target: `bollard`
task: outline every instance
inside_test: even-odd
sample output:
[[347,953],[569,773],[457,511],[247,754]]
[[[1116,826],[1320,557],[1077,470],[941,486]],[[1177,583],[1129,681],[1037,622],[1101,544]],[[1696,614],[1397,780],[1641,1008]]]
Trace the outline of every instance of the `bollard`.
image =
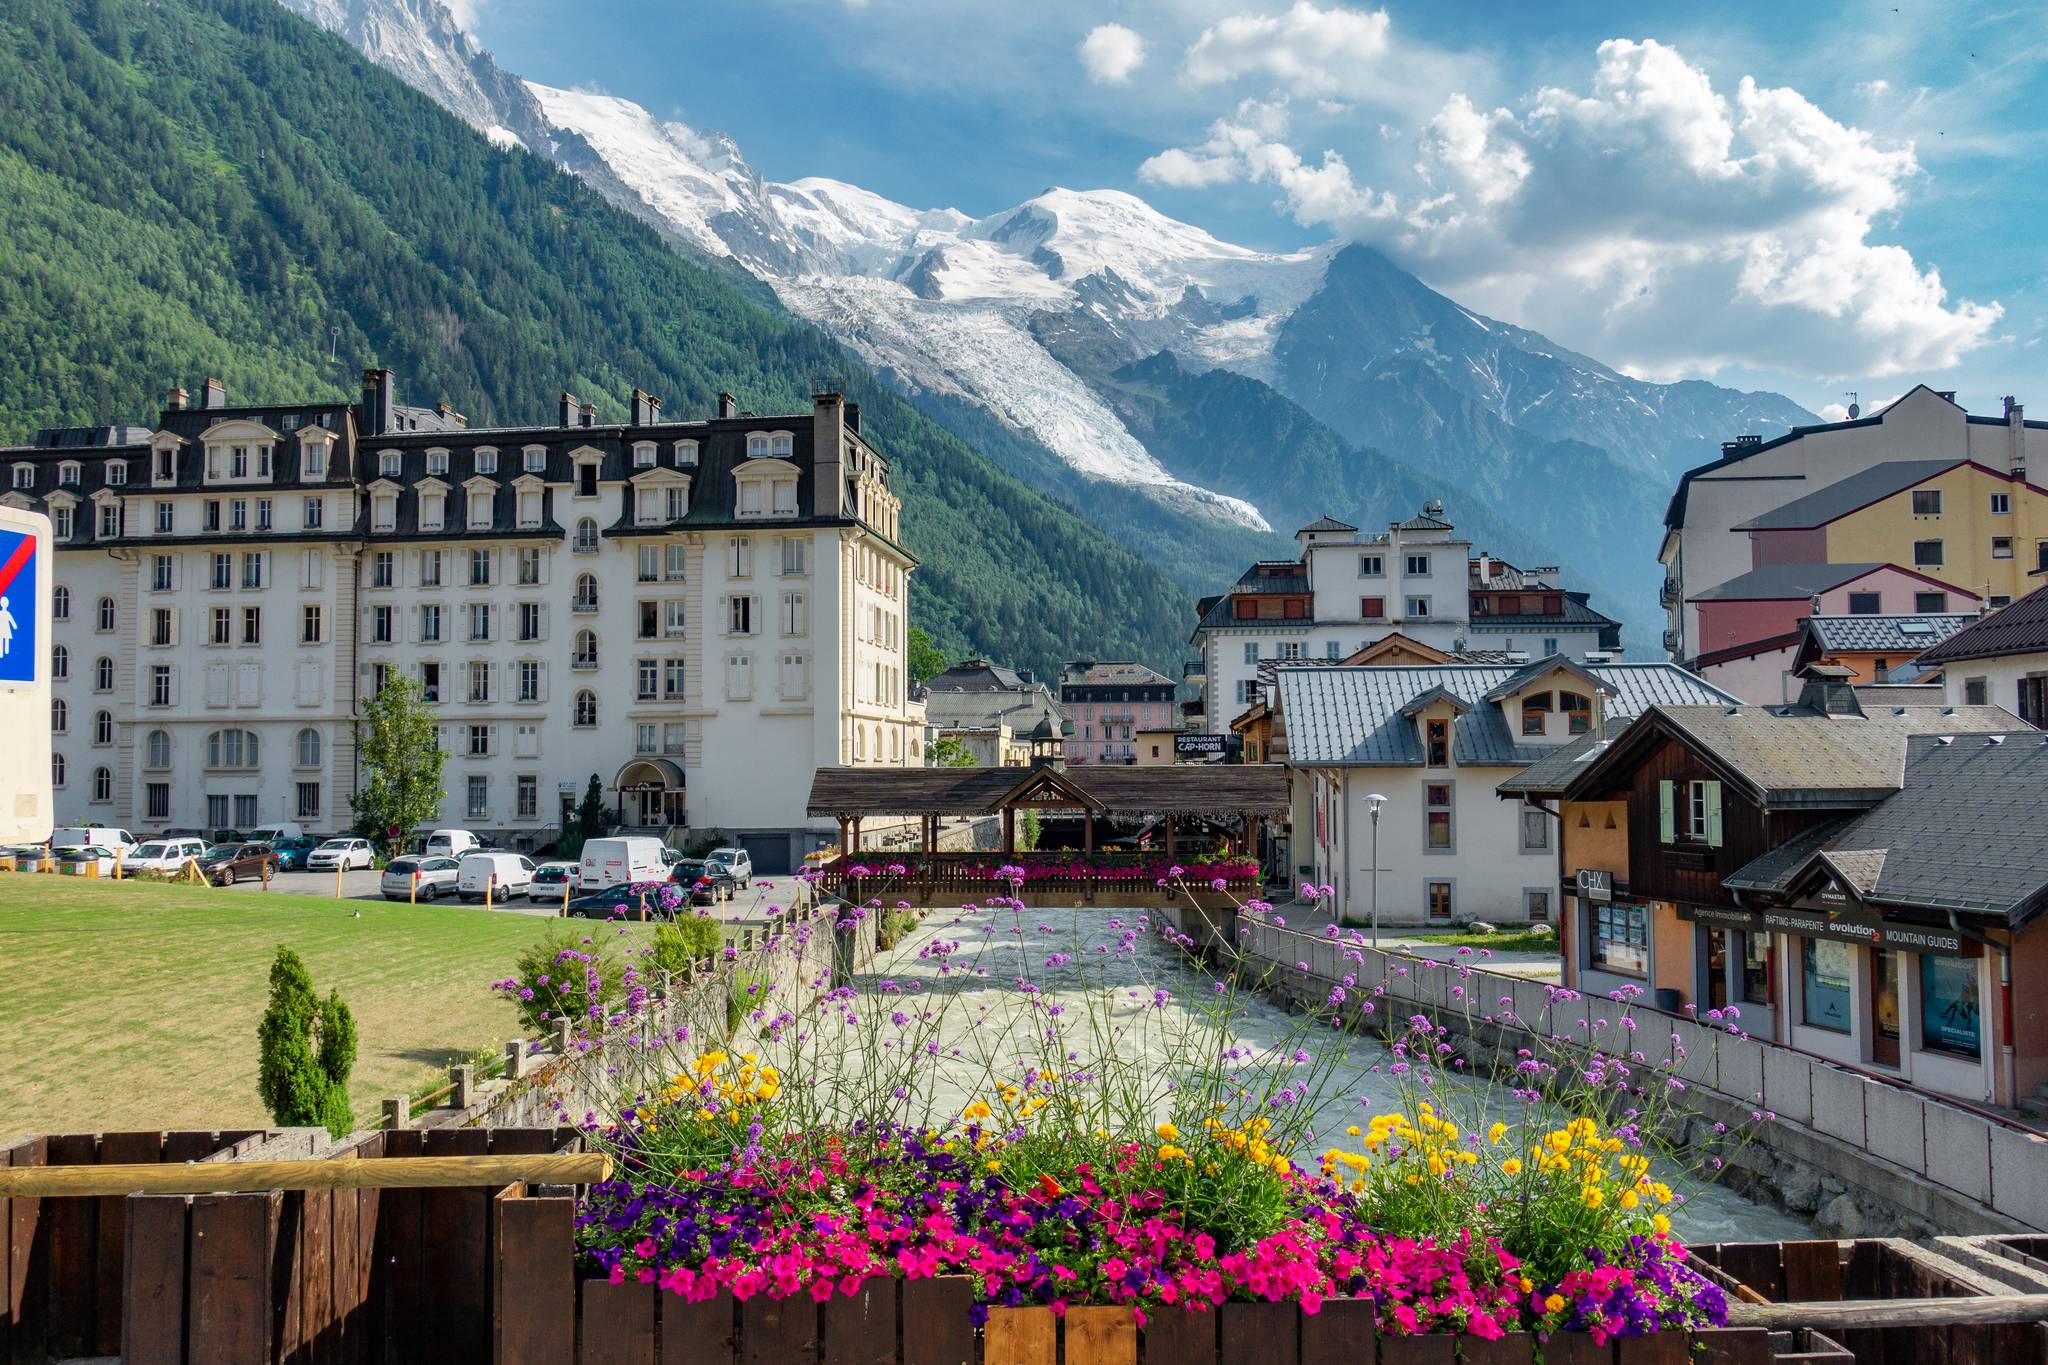
[[640,921],[644,923],[648,919],[647,897],[645,891],[639,893],[638,904],[638,916]]
[[475,1067],[471,1064],[452,1065],[449,1070],[451,1084],[450,1105],[458,1110],[469,1108],[475,1091]]
[[504,1073],[507,1079],[514,1080],[519,1079],[525,1075],[528,1052],[528,1043],[522,1039],[514,1039],[505,1044],[505,1066]]
[[343,864],[341,860],[337,859],[335,874],[335,892],[333,896],[337,899],[342,898],[342,888]]
[[571,883],[565,874],[563,886],[561,917],[569,917],[569,905],[571,897]]
[[418,889],[421,874],[417,868],[412,872],[409,896],[409,905],[416,906]]
[[493,891],[495,884],[495,873],[486,878],[484,897],[484,908],[488,911],[493,908]]
[[384,1098],[382,1105],[386,1128],[394,1130],[405,1129],[411,1127],[410,1095],[398,1094]]
[[123,849],[114,849],[112,879],[118,881],[122,879],[122,861]]

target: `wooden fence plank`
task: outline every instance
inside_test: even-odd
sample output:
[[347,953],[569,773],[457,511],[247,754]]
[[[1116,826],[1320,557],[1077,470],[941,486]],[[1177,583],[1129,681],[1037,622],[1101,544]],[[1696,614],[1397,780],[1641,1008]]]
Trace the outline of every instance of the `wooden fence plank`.
[[894,1278],[880,1277],[864,1281],[853,1295],[835,1295],[821,1306],[821,1365],[895,1365],[897,1358],[897,1287]]
[[1297,1365],[1300,1310],[1293,1304],[1229,1302],[1220,1306],[1220,1358],[1224,1365]]
[[305,1212],[302,1191],[279,1191],[278,1218],[273,1235],[272,1283],[274,1320],[271,1335],[273,1359],[291,1365],[302,1365],[300,1350],[302,1320],[304,1313],[304,1293],[297,1271],[302,1259]]
[[1770,1365],[1772,1358],[1771,1336],[1767,1329],[1705,1329],[1696,1334],[1696,1341],[1700,1348],[1700,1365]]
[[1137,1365],[1137,1332],[1133,1312],[1125,1306],[1069,1307],[1063,1322],[1065,1365]]
[[1427,1334],[1415,1336],[1390,1336],[1383,1339],[1379,1346],[1379,1365],[1455,1365],[1458,1338],[1451,1334]]
[[1215,1311],[1196,1311],[1176,1309],[1164,1309],[1149,1315],[1143,1331],[1145,1365],[1217,1365],[1219,1312]]
[[[489,1220],[492,1191],[486,1188],[434,1188],[422,1191],[420,1216],[422,1255],[432,1289],[422,1302],[424,1339],[436,1342],[449,1359],[484,1359],[490,1348],[489,1287]],[[427,1130],[423,1156],[486,1156],[491,1135],[485,1129]]]
[[983,1365],[1058,1365],[1058,1321],[1046,1306],[1010,1307],[993,1306],[984,1329]]
[[1782,1243],[1781,1260],[1784,1278],[1784,1302],[1841,1300],[1844,1296],[1844,1276],[1838,1244],[1832,1240],[1802,1240]]
[[338,1193],[331,1190],[301,1191],[302,1217],[298,1262],[294,1276],[301,1298],[301,1319],[298,1338],[299,1360],[305,1365],[313,1365],[323,1352],[322,1342],[331,1342],[337,1326],[333,1278],[334,1208]]
[[328,1291],[333,1327],[316,1345],[314,1365],[353,1365],[350,1337],[360,1322],[361,1306],[355,1295],[357,1252],[358,1199],[356,1190],[334,1191],[330,1214],[330,1250]]
[[929,1279],[912,1279],[903,1281],[901,1307],[903,1365],[973,1365],[977,1349],[974,1328],[970,1315],[974,1297],[969,1279],[951,1276]]
[[191,1359],[221,1365],[263,1365],[269,1358],[273,1306],[272,1261],[277,1216],[282,1194],[199,1195],[193,1198],[191,1212],[188,1333]]
[[817,1359],[818,1321],[817,1305],[806,1293],[779,1299],[756,1297],[741,1305],[740,1324],[740,1345],[742,1365],[814,1365]]
[[[421,1217],[424,1191],[413,1189],[380,1191],[371,1281],[376,1298],[375,1345],[371,1357],[389,1360],[403,1358],[416,1342],[424,1340],[422,1317],[424,1258]],[[384,1134],[384,1146],[379,1158],[422,1156],[425,1135],[417,1130],[398,1130]]]
[[1459,1356],[1464,1365],[1533,1365],[1535,1340],[1532,1334],[1516,1332],[1498,1338],[1488,1339],[1467,1335],[1458,1336]]
[[[42,1211],[49,1231],[48,1324],[46,1349],[56,1359],[84,1355],[96,1338],[97,1248],[97,1199],[49,1199]],[[48,1163],[52,1166],[94,1166],[98,1159],[98,1143],[94,1134],[56,1134],[48,1137]]]
[[[122,1287],[125,1270],[125,1241],[126,1196],[106,1196],[98,1200],[96,1319],[96,1352],[104,1356],[118,1355],[121,1347]],[[162,1132],[109,1132],[100,1136],[99,1155],[102,1162],[114,1164],[139,1164],[160,1161],[162,1148]]]
[[1726,1273],[1772,1302],[1783,1301],[1785,1296],[1779,1243],[1733,1243],[1720,1245],[1717,1256],[1713,1257]]
[[736,1305],[729,1292],[722,1292],[712,1299],[694,1303],[674,1294],[659,1294],[659,1317],[661,1365],[732,1365],[737,1350]]
[[542,1155],[554,1153],[557,1146],[556,1130],[545,1128],[508,1128],[486,1130],[489,1135],[489,1154],[494,1155]]
[[185,1360],[186,1283],[190,1196],[134,1196],[124,1200],[124,1266],[119,1350],[124,1365],[181,1365]]
[[1619,1365],[1688,1365],[1690,1351],[1685,1332],[1666,1330],[1642,1336],[1621,1338],[1617,1343],[1616,1359]]
[[1559,1332],[1552,1335],[1543,1343],[1544,1365],[1612,1365],[1615,1359],[1615,1351],[1612,1343],[1605,1345],[1597,1344],[1588,1333]]
[[[0,1285],[0,1315],[11,1324],[11,1359],[20,1362],[40,1362],[47,1358],[46,1286],[48,1270],[49,1234],[40,1197],[16,1197],[0,1202],[0,1214],[5,1214],[7,1246],[4,1285]],[[9,1149],[9,1168],[46,1166],[49,1143],[39,1136],[16,1144]]]
[[1324,1301],[1316,1314],[1302,1314],[1300,1321],[1300,1365],[1373,1365],[1377,1354],[1375,1304],[1368,1299],[1332,1298]]
[[631,1281],[615,1285],[605,1280],[592,1279],[582,1283],[583,1303],[580,1329],[581,1365],[655,1365],[655,1286]]
[[493,1265],[494,1359],[502,1365],[531,1361],[568,1361],[573,1358],[576,1335],[576,1289],[574,1259],[574,1200],[567,1198],[507,1197],[498,1198]]

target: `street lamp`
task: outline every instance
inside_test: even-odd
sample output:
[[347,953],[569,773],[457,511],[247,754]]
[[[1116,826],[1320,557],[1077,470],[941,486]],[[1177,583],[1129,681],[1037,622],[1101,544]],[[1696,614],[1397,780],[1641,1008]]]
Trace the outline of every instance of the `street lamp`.
[[1376,951],[1379,946],[1379,924],[1377,902],[1377,844],[1381,810],[1387,799],[1384,795],[1375,792],[1365,795],[1371,821],[1370,911],[1372,933],[1372,945]]

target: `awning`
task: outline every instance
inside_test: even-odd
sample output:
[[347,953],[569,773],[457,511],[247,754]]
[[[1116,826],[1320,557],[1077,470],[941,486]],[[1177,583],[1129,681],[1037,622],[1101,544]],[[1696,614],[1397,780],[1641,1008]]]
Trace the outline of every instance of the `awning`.
[[649,789],[647,788],[682,790],[686,785],[684,774],[679,765],[666,758],[642,755],[629,761],[619,770],[612,789],[620,791]]

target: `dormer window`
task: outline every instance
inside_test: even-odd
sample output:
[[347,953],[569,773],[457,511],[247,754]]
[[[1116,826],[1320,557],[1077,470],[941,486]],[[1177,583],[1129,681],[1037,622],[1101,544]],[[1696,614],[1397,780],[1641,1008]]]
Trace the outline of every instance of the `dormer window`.
[[71,487],[79,486],[81,479],[81,467],[79,463],[74,461],[66,461],[59,465],[58,482],[60,486]]
[[598,497],[599,466],[597,460],[587,460],[578,462],[576,473],[576,496],[590,498]]
[[1545,692],[1524,697],[1521,703],[1521,733],[1525,736],[1541,737],[1545,734],[1548,718],[1553,708],[1552,694]]
[[429,475],[444,475],[448,472],[449,464],[449,452],[445,449],[435,449],[427,450],[427,471]]
[[661,523],[664,503],[663,496],[664,490],[651,487],[644,487],[637,490],[636,497],[636,522],[642,526]]
[[388,493],[380,493],[373,496],[371,503],[372,514],[371,519],[373,531],[387,533],[396,530],[396,495]]
[[653,468],[658,462],[658,447],[654,441],[636,442],[633,447],[633,464],[636,469]]
[[679,440],[674,443],[673,450],[674,463],[678,467],[695,467],[699,461],[699,443],[693,440]]
[[438,492],[425,492],[420,495],[420,529],[424,531],[438,531],[443,529],[445,521],[445,494]]
[[498,471],[498,451],[490,447],[479,447],[474,454],[476,473],[480,475],[495,475]]
[[547,451],[545,446],[533,445],[523,449],[523,466],[525,471],[531,473],[545,473],[547,459]]
[[471,530],[482,530],[491,528],[495,521],[495,493],[490,490],[472,490],[468,499],[468,525]]
[[307,440],[301,444],[301,480],[312,481],[324,480],[327,475],[327,443],[321,440]]
[[533,529],[541,526],[542,514],[542,498],[539,489],[523,489],[517,495],[517,519],[520,529]]
[[400,476],[402,455],[398,450],[388,449],[379,452],[378,461],[379,476],[390,478]]
[[1446,719],[1430,719],[1425,722],[1426,766],[1433,768],[1447,767],[1449,763],[1450,722]]
[[1568,734],[1575,736],[1590,733],[1592,717],[1591,704],[1589,697],[1574,692],[1564,691],[1559,694],[1559,708],[1566,715]]
[[99,525],[99,536],[104,539],[118,538],[121,533],[121,508],[118,503],[110,501],[102,504],[100,508]]
[[748,458],[789,458],[793,449],[793,438],[789,432],[751,434],[748,438]]
[[152,454],[152,480],[159,484],[175,482],[175,449],[165,445],[154,450]]
[[127,481],[127,465],[125,461],[119,460],[109,460],[105,467],[105,481],[107,485],[114,486],[125,485]]
[[26,490],[32,488],[34,483],[34,467],[27,463],[17,463],[12,466],[12,487],[18,490]]

